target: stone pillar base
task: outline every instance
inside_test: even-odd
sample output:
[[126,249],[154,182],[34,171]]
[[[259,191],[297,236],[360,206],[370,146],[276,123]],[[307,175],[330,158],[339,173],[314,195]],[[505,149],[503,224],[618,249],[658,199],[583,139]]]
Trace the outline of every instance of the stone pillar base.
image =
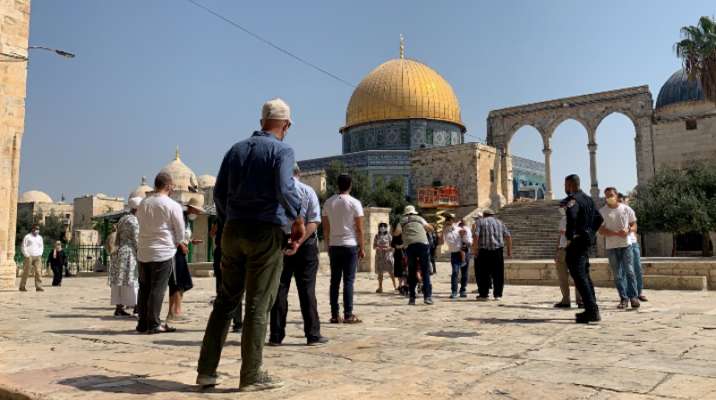
[[16,286],[16,281],[17,269],[16,265],[14,261],[10,261],[9,263],[1,264],[0,267],[0,289],[14,289]]

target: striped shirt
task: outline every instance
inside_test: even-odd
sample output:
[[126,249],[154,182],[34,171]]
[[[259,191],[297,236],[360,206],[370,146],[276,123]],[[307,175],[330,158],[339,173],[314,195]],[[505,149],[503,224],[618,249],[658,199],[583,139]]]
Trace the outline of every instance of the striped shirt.
[[492,216],[488,216],[480,219],[477,224],[476,229],[476,236],[478,236],[478,245],[480,249],[495,250],[500,249],[504,247],[504,238],[512,236],[509,231],[502,221]]

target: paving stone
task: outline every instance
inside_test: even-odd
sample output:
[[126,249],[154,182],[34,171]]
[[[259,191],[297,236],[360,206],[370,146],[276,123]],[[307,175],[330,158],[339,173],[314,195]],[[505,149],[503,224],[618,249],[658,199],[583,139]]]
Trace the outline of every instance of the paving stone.
[[[375,294],[376,281],[371,275],[359,274],[356,284],[356,312],[365,322],[358,325],[328,325],[328,275],[319,275],[317,291],[323,334],[332,340],[322,347],[306,347],[295,289],[290,292],[287,336],[282,347],[265,347],[264,367],[285,381],[288,387],[276,391],[239,396],[246,399],[459,399],[585,399],[596,400],[708,399],[716,390],[716,333],[715,292],[649,292],[651,300],[638,312],[617,311],[615,290],[598,289],[603,319],[602,324],[586,326],[573,324],[574,310],[555,310],[551,305],[560,296],[556,287],[507,286],[504,301],[479,303],[471,299],[449,300],[448,265],[440,263],[434,289],[436,305],[407,306],[407,299],[391,293]],[[61,288],[48,288],[44,294],[0,291],[0,304],[4,305],[0,326],[0,399],[7,390],[23,392],[34,398],[70,400],[159,399],[235,399],[240,369],[240,336],[230,333],[219,369],[220,384],[214,391],[200,392],[194,384],[198,354],[214,288],[212,278],[195,278],[195,288],[186,294],[185,311],[192,321],[179,325],[177,333],[149,336],[134,333],[135,320],[113,317],[105,277],[65,279]]]

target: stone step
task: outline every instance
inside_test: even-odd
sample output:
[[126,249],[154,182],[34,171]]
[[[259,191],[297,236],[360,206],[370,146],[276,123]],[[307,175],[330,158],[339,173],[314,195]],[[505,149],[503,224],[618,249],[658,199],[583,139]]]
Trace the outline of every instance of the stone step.
[[708,289],[708,280],[706,276],[681,275],[682,276],[668,275],[643,275],[644,285],[645,289],[664,290],[673,290],[677,289],[682,290],[689,290],[704,291]]

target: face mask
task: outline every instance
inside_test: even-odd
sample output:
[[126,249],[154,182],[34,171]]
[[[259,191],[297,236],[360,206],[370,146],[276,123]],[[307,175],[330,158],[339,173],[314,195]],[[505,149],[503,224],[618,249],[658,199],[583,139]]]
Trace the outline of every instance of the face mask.
[[606,200],[607,204],[611,206],[613,206],[617,204],[618,202],[617,198],[615,197],[608,197]]
[[566,210],[563,208],[559,208],[560,215],[565,216],[566,214]]
[[187,217],[189,221],[193,221],[196,220],[197,216],[196,214],[189,214]]
[[32,234],[36,236],[39,234],[39,231],[35,230],[31,232],[33,233]]

